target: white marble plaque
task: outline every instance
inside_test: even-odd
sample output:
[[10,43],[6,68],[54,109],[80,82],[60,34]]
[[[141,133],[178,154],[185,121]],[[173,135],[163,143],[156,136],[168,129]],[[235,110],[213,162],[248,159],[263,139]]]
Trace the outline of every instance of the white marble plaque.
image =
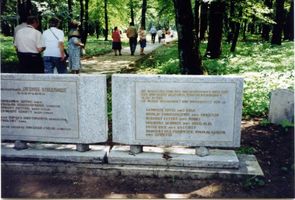
[[198,88],[194,88],[195,84],[189,83],[163,83],[159,84],[155,83],[140,82],[136,82],[136,140],[155,140],[159,139],[163,140],[180,141],[200,140],[209,141],[230,141],[233,136],[234,119],[232,115],[234,108],[235,96],[235,83],[199,83]]
[[10,135],[43,137],[64,138],[79,138],[79,127],[77,98],[77,83],[74,81],[54,81],[49,84],[48,81],[35,81],[13,80],[7,80],[2,82],[1,87],[1,123],[3,135]]
[[141,145],[176,145],[195,146],[238,147],[240,144],[240,130],[242,110],[242,101],[243,79],[239,77],[219,76],[192,76],[170,75],[112,75],[113,125],[113,141],[126,144]]
[[11,140],[37,141],[46,142],[69,143],[92,143],[103,142],[107,140],[106,78],[105,75],[59,75],[48,74],[44,75],[26,74],[1,74],[1,133],[2,139]]

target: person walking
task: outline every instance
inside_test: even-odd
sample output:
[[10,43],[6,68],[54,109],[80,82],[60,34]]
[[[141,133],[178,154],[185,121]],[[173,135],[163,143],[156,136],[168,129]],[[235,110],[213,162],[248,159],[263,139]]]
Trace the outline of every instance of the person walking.
[[130,26],[128,28],[126,32],[127,37],[129,38],[129,42],[131,54],[133,56],[136,49],[137,41],[138,34],[133,22],[130,22]]
[[163,32],[160,28],[157,32],[158,39],[159,45],[161,42]]
[[59,23],[59,19],[58,19],[54,17],[49,20],[49,26],[50,28],[44,31],[43,34],[44,43],[46,48],[43,55],[44,56],[43,61],[44,59],[44,72],[47,73],[53,74],[54,72],[54,68],[56,68],[58,73],[63,74],[63,73],[67,73],[67,70],[65,60],[66,54],[65,56],[64,47],[64,33],[62,30],[58,29]]
[[113,38],[112,45],[112,49],[114,50],[115,54],[115,56],[119,55],[117,53],[118,50],[120,56],[122,55],[121,52],[122,47],[121,43],[121,39],[120,32],[117,27],[114,27],[114,31],[112,33],[112,40]]
[[145,55],[144,53],[144,49],[146,46],[146,31],[145,31],[143,26],[142,25],[139,31],[139,35],[140,39],[139,41],[141,49],[140,50],[140,55]]
[[152,40],[153,45],[155,43],[155,39],[157,32],[156,28],[153,26],[152,26],[150,30],[150,31],[151,36]]
[[70,30],[68,40],[68,44],[69,62],[69,66],[71,70],[71,72],[75,74],[79,74],[80,73],[81,65],[81,58],[80,60],[81,52],[81,48],[85,47],[84,46],[80,39],[79,26],[79,22],[75,21],[71,21],[70,26]]
[[37,17],[35,16],[29,16],[27,19],[27,26],[22,28],[16,32],[14,43],[15,48],[16,47],[18,54],[19,62],[20,66],[19,67],[20,73],[44,73],[44,69],[43,60],[41,54],[41,52],[45,50],[45,47],[43,41],[41,32],[37,30],[37,29],[39,25],[39,21]]

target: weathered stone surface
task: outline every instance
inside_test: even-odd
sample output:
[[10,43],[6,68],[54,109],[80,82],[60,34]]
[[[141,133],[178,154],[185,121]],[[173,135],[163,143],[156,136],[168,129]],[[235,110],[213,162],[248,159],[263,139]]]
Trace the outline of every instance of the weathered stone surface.
[[294,122],[294,92],[290,90],[284,89],[278,89],[271,92],[270,106],[269,109],[269,120],[271,123],[280,124],[283,120],[287,120],[290,122]]
[[59,142],[57,143],[92,143],[103,142],[107,140],[107,130],[106,75],[59,75],[15,74],[1,74],[1,103],[2,107],[1,112],[1,125],[2,139],[30,141]]
[[238,77],[218,76],[191,76],[169,75],[135,75],[119,74],[112,76],[112,99],[113,141],[120,143],[134,145],[173,145],[196,146],[233,147],[238,147],[240,144],[240,130],[242,107],[242,101],[243,79]]
[[29,143],[28,148],[20,151],[15,150],[12,143],[1,143],[1,153],[2,159],[11,159],[16,160],[21,159],[28,159],[40,161],[52,161],[53,163],[57,161],[62,161],[88,163],[105,163],[107,154],[109,150],[109,146],[94,145],[90,145],[90,150],[85,152],[81,152],[75,151],[76,147],[75,145],[57,144],[39,144]]
[[214,168],[239,168],[239,161],[234,151],[232,150],[223,150],[211,149],[209,155],[202,157],[195,154],[195,149],[183,148],[166,148],[168,149],[157,147],[144,147],[144,153],[134,154],[130,153],[128,146],[114,146],[111,150],[108,159],[108,163],[113,164],[121,164],[146,165],[157,165],[168,166],[191,167]]

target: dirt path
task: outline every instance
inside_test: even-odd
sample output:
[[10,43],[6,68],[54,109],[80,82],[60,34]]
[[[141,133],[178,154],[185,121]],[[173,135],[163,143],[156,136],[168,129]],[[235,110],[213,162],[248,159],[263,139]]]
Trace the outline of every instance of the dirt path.
[[122,56],[115,56],[113,52],[101,56],[84,59],[82,61],[82,68],[81,72],[83,73],[92,74],[109,74],[118,73],[122,71],[123,70],[127,70],[127,71],[131,69],[136,65],[134,64],[142,59],[143,59],[149,54],[153,52],[154,50],[162,45],[158,43],[152,44],[148,42],[144,52],[146,54],[145,56],[141,56],[139,52],[140,51],[140,47],[138,44],[136,50],[134,57],[130,55],[130,48],[126,47],[122,49]]

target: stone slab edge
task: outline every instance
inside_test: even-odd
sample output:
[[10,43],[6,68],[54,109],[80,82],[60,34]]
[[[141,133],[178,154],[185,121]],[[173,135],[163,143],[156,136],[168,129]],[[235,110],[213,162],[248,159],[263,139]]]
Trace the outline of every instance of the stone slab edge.
[[131,155],[129,151],[117,150],[112,149],[108,156],[108,164],[123,164],[146,165],[155,165],[164,166],[171,167],[169,166],[188,167],[193,167],[216,168],[239,168],[239,161],[234,151],[232,150],[210,150],[210,156],[201,157],[196,155],[186,154],[179,154],[173,153],[166,155],[170,157],[163,158],[164,153],[150,152],[144,152],[137,154]]
[[110,148],[109,146],[99,146],[98,148],[92,149],[92,147],[89,151],[83,152],[79,152],[73,149],[36,149],[30,148],[22,150],[16,150],[10,147],[4,147],[2,146],[1,150],[2,162],[6,160],[27,160],[50,161],[54,161],[52,162],[61,161],[69,162],[86,163],[105,163],[107,159],[106,158]]
[[255,176],[264,176],[259,164],[254,155],[238,155],[240,162],[240,169],[226,169],[194,168],[172,167],[155,166],[121,165],[115,165],[79,163],[69,163],[47,162],[36,162],[14,161],[2,161],[2,173],[10,172],[32,174],[36,175],[41,174],[69,174],[67,175],[76,174],[95,176],[113,176],[119,178],[120,176],[129,177],[127,176],[139,177],[137,176],[145,177],[160,178],[171,177],[179,179],[208,179],[217,178],[234,180],[235,179],[243,179]]

